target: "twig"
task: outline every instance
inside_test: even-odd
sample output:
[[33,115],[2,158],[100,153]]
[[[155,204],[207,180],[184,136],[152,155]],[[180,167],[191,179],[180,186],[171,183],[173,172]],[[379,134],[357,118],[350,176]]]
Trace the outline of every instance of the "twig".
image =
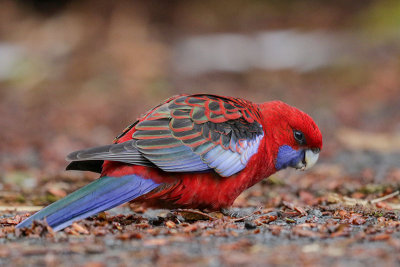
[[231,219],[232,222],[237,222],[244,221],[246,219],[254,216],[254,212],[250,214],[239,218]]
[[18,211],[16,212],[26,211],[30,212],[33,211],[37,211],[43,208],[43,206],[0,206],[0,211]]
[[392,193],[382,197],[375,199],[371,200],[370,203],[372,204],[380,202],[386,200],[395,196],[399,195],[400,192],[398,191],[396,191]]

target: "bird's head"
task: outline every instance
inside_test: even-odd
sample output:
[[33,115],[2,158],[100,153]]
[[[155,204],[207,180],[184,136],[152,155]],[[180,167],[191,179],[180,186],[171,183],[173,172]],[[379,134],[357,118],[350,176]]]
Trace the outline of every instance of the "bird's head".
[[322,136],[318,127],[311,117],[305,113],[280,101],[272,101],[259,105],[263,115],[267,149],[273,154],[275,169],[280,170],[289,167],[304,170],[311,168],[317,162],[322,145]]

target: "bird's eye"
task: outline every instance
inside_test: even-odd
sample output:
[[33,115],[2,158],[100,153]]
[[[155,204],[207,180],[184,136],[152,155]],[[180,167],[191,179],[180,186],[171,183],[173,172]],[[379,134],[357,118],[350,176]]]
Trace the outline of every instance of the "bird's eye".
[[298,144],[301,145],[305,145],[306,142],[304,134],[300,131],[298,130],[294,130],[293,133],[294,133],[294,137]]

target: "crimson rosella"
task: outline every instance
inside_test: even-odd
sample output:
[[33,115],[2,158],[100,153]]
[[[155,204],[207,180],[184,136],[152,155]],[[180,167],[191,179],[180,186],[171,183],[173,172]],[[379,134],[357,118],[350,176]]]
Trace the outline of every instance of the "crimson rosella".
[[313,166],[317,161],[322,145],[322,136],[316,124],[309,115],[280,101],[274,101],[256,104],[244,99],[203,94],[174,96],[149,111],[126,129],[109,145],[91,148],[74,152],[67,156],[67,160],[71,161],[66,170],[92,171],[102,173],[100,178],[43,209],[19,224],[18,228],[29,226],[35,220],[45,220],[56,231],[71,225],[73,222],[112,208],[129,201],[139,202],[151,207],[168,208],[196,208],[210,211],[229,208],[241,192],[274,173],[287,167],[305,170]]

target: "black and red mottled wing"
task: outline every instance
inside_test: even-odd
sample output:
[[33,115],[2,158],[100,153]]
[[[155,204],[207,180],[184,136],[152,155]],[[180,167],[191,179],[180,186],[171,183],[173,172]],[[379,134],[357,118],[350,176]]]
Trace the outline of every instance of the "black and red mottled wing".
[[[255,107],[245,100],[209,95],[184,95],[169,99],[166,103],[159,106],[148,113],[144,119],[134,124],[131,128],[134,128],[131,140],[116,144],[75,152],[69,155],[68,159],[72,161],[103,160],[119,161],[137,165],[154,166],[168,172],[189,172],[204,171],[213,169],[222,176],[226,177],[235,174],[244,168],[249,160],[257,151],[261,140],[264,136],[262,126],[257,122],[258,112]],[[131,132],[127,130],[120,138]]]

